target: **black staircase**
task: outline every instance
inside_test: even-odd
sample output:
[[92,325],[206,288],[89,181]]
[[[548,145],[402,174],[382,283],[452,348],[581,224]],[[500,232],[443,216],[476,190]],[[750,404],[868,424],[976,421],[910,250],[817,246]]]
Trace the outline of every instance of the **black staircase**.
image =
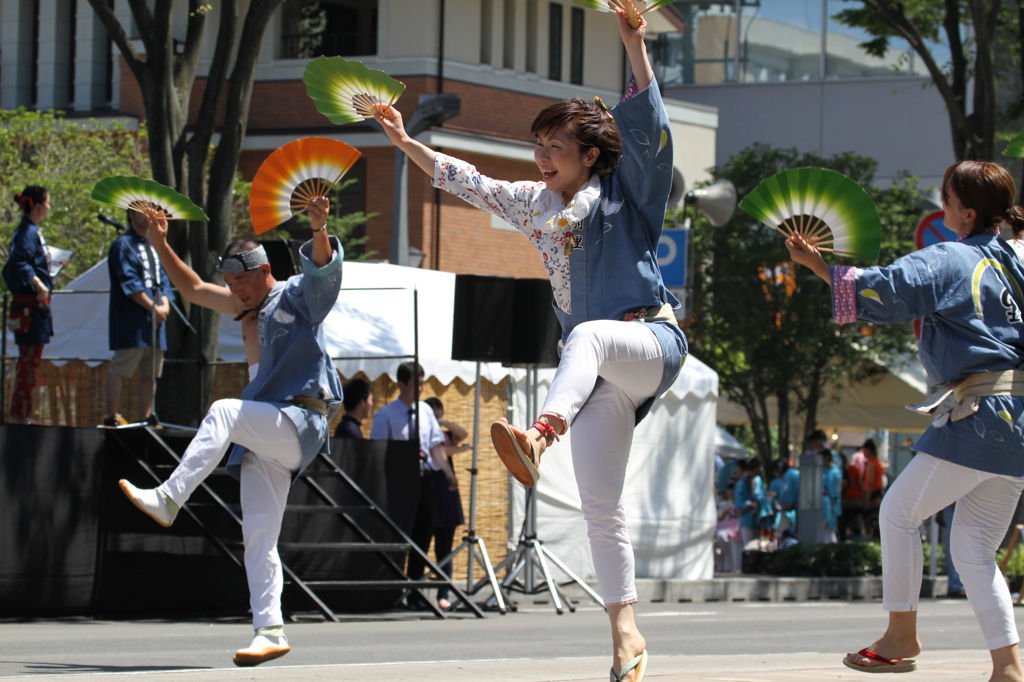
[[[485,617],[480,608],[413,543],[404,529],[410,527],[419,489],[418,454],[414,444],[397,441],[364,441],[340,439],[332,441],[332,455],[319,455],[292,486],[278,545],[286,581],[282,604],[287,613],[297,611],[291,604],[307,603],[321,613],[325,619],[338,622],[337,610],[384,610],[406,596],[425,604],[439,619],[447,616],[424,593],[444,586],[477,617]],[[181,510],[172,532],[187,518],[195,527],[181,530],[185,534],[199,530],[234,567],[242,568],[241,518],[237,483],[218,467]],[[154,485],[165,480],[179,461],[190,434],[179,429],[146,427],[107,430],[107,439],[128,455],[149,475]],[[427,565],[427,574],[420,580],[410,580],[402,570],[407,552],[418,552]],[[149,481],[131,480],[136,486],[149,487]],[[148,437],[141,448],[140,437],[143,430]]]

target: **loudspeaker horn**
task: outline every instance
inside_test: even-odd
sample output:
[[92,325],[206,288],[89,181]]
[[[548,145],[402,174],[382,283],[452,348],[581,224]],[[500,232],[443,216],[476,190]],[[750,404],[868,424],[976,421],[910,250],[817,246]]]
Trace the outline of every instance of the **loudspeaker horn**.
[[718,227],[726,224],[734,213],[737,203],[737,196],[736,189],[732,182],[726,179],[721,179],[706,187],[690,190],[685,197],[685,205],[694,206],[706,216],[713,226]]

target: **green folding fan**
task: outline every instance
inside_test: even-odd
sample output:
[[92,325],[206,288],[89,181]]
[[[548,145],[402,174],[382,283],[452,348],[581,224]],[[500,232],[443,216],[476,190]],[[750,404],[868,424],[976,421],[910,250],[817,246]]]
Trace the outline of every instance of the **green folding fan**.
[[1003,153],[1007,157],[1019,158],[1024,157],[1024,130],[1011,140]]
[[765,179],[740,202],[739,208],[787,237],[798,233],[822,251],[874,261],[879,257],[881,238],[881,225],[877,209],[869,196],[860,185],[840,173],[825,169],[808,167],[787,170]]
[[306,64],[303,79],[307,87],[307,93],[313,100],[318,111],[323,114],[333,123],[340,125],[372,118],[375,112],[386,113],[404,91],[406,86],[402,83],[393,79],[382,71],[370,69],[360,62],[346,60],[340,57],[319,57]]
[[162,211],[166,220],[185,220],[208,221],[206,214],[189,199],[172,189],[152,180],[131,176],[115,176],[102,179],[93,187],[91,199],[121,208],[145,212],[156,210]]
[[620,9],[626,14],[629,23],[634,29],[639,26],[641,16],[650,11],[670,4],[674,0],[572,0],[576,5],[604,12]]

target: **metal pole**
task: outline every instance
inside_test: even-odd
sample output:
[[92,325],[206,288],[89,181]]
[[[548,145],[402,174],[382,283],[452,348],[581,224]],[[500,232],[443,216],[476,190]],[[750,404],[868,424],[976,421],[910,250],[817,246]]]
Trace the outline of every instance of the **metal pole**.
[[[469,516],[469,532],[475,535],[476,525],[477,476],[478,468],[479,436],[482,379],[481,378],[481,362],[477,361],[476,365],[474,411],[472,453],[470,499]],[[473,559],[471,547],[467,570],[467,586],[471,586],[473,582]]]
[[937,575],[937,559],[938,553],[937,549],[938,541],[938,533],[937,514],[930,516],[929,524],[930,559],[929,570],[929,578],[934,581]]
[[390,255],[391,264],[408,266],[409,254],[408,215],[407,211],[408,199],[408,175],[406,171],[407,158],[404,152],[395,148],[395,162],[393,208],[392,235]]

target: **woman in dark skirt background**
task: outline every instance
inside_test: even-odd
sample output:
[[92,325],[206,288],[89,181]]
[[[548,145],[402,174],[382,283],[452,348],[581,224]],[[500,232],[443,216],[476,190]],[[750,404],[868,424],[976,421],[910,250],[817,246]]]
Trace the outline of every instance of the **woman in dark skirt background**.
[[50,272],[50,254],[38,224],[50,213],[50,198],[46,189],[39,186],[29,186],[13,197],[22,212],[22,220],[13,233],[8,260],[2,271],[2,276],[13,297],[8,323],[19,349],[14,389],[11,403],[10,422],[20,424],[31,424],[32,392],[35,386],[43,348],[53,334],[52,320],[49,305],[53,282]]

